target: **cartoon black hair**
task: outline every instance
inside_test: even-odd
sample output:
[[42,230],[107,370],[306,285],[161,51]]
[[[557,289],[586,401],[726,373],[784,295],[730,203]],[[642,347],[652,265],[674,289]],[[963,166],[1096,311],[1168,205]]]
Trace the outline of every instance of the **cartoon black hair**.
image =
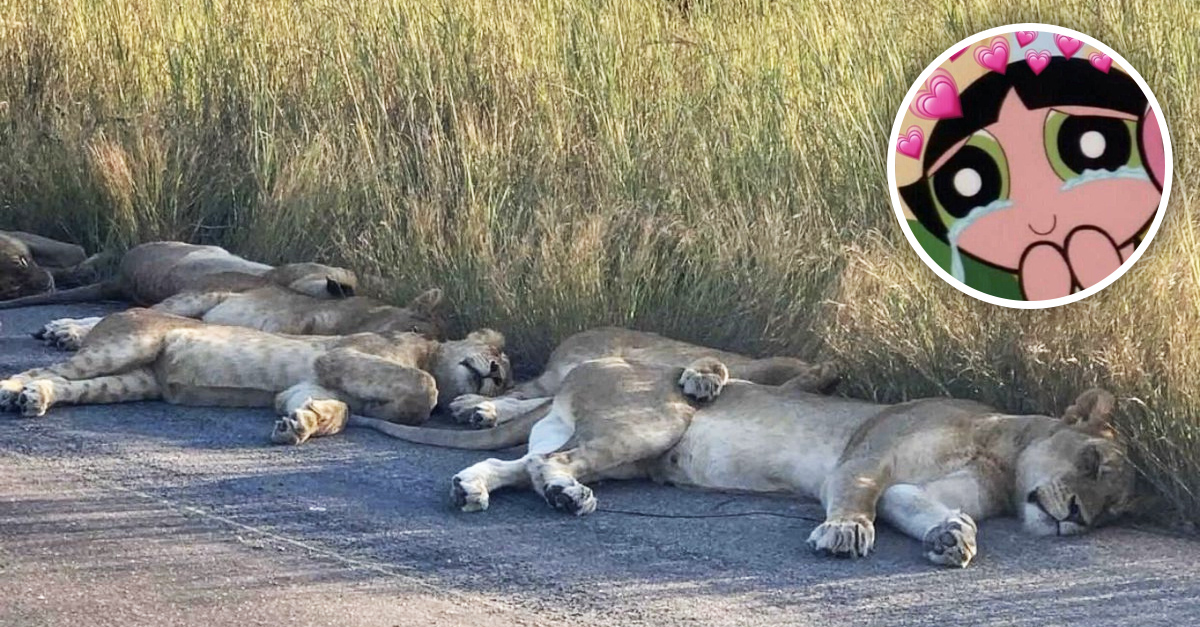
[[947,240],[947,229],[938,216],[928,181],[928,169],[954,145],[978,131],[996,122],[1008,91],[1013,89],[1028,110],[1057,106],[1089,106],[1110,109],[1143,118],[1148,104],[1145,94],[1130,76],[1118,71],[1102,72],[1093,67],[1088,59],[1053,57],[1047,67],[1039,74],[1035,74],[1024,59],[1009,64],[1004,74],[991,72],[971,85],[960,94],[963,116],[958,118],[938,121],[931,132],[924,157],[922,177],[912,184],[899,188],[899,192],[912,212],[926,229],[943,241]]

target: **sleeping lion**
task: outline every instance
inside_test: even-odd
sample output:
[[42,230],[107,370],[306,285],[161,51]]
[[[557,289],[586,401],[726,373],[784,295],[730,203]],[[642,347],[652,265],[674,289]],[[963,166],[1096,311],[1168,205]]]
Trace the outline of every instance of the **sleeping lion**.
[[426,421],[434,408],[461,394],[496,395],[511,387],[511,367],[503,350],[504,336],[487,329],[472,333],[462,340],[439,342],[411,333],[362,333],[345,336],[285,336],[246,328],[212,325],[147,309],[132,309],[105,317],[88,336],[80,350],[65,362],[24,372],[0,381],[0,410],[18,411],[29,417],[41,416],[58,404],[99,404],[161,399],[171,403],[202,406],[275,407],[280,417],[270,438],[277,443],[299,444],[312,437],[331,435],[343,430],[351,412],[367,417],[412,425]]
[[684,368],[617,358],[588,361],[567,373],[547,415],[532,428],[527,455],[515,460],[490,459],[461,470],[452,480],[452,498],[465,512],[487,509],[491,492],[507,487],[533,487],[552,507],[581,516],[595,510],[597,501],[587,483],[608,479],[649,478],[660,482],[721,490],[789,493],[821,500],[827,520],[811,532],[807,543],[818,552],[841,556],[865,556],[873,550],[877,517],[922,543],[932,563],[965,568],[977,553],[977,520],[1015,513],[1031,534],[1064,536],[1082,533],[1130,510],[1136,476],[1108,422],[1114,406],[1114,396],[1098,388],[1084,392],[1060,419],[1036,415],[1005,415],[976,402],[939,398],[889,405],[812,394],[792,382],[772,387],[729,378],[729,368],[715,359],[701,359]]

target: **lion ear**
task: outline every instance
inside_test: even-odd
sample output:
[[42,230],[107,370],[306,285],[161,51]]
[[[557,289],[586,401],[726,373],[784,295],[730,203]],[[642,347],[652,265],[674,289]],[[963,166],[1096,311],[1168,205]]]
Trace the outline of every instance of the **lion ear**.
[[443,291],[439,288],[432,288],[422,293],[416,297],[409,303],[408,308],[420,313],[428,316],[433,314],[438,306],[443,302]]
[[485,328],[468,334],[467,339],[473,341],[481,342],[491,346],[497,350],[503,350],[505,346],[505,337],[499,332],[491,329]]
[[1082,393],[1070,407],[1063,414],[1062,419],[1066,424],[1077,430],[1090,435],[1111,438],[1115,436],[1111,421],[1116,404],[1115,397],[1109,392],[1100,388],[1092,388]]

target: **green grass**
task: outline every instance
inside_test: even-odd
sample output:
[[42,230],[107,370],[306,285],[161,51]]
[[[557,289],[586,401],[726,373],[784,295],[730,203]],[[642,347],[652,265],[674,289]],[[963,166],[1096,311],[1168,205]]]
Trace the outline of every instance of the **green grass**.
[[[745,352],[827,356],[845,364],[850,394],[886,400],[932,394],[972,397],[1015,411],[1059,412],[1083,388],[1102,383],[1127,399],[1122,425],[1149,480],[1192,521],[1200,519],[1200,267],[1194,201],[1200,94],[1200,11],[1161,0],[1062,0],[1028,3],[963,0],[693,1],[686,13],[670,2],[536,0],[528,3],[423,0],[341,1],[0,0],[0,226],[34,229],[97,248],[165,238],[212,242],[270,261],[319,257],[387,277],[396,300],[441,285],[458,313],[457,330],[488,324],[507,332],[515,358],[536,364],[562,336],[601,323],[629,325]],[[902,95],[927,61],[973,31],[1019,21],[1056,23],[1092,34],[1120,51],[1141,71],[1164,105],[1175,146],[1176,175],[1169,215],[1143,260],[1115,285],[1084,302],[1048,311],[1009,311],[974,301],[946,285],[921,263],[897,227],[885,187],[886,138]]]

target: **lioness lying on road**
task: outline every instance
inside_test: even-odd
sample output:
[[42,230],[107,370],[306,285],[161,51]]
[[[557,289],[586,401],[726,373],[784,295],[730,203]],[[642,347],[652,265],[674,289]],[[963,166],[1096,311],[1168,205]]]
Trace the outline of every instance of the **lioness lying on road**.
[[621,357],[670,366],[682,365],[703,357],[719,359],[740,379],[770,385],[791,381],[792,385],[813,392],[827,391],[839,381],[836,369],[829,363],[812,364],[790,357],[774,357],[758,359],[667,338],[657,334],[614,327],[604,327],[578,333],[567,338],[552,353],[541,375],[535,379],[518,385],[508,393],[495,398],[488,398],[478,395],[465,395],[450,402],[449,407],[456,420],[484,429],[477,431],[413,428],[361,420],[361,424],[406,441],[455,448],[482,450],[495,450],[526,443],[531,427],[548,412],[551,401],[572,369],[591,360],[607,357]]
[[373,334],[363,333],[343,337],[285,336],[245,328],[211,325],[146,309],[133,309],[104,317],[70,360],[42,369],[34,369],[0,381],[0,409],[39,417],[56,404],[97,404],[154,399],[180,404],[251,407],[273,405],[281,416],[271,437],[274,442],[299,444],[311,437],[339,433],[351,412],[388,421],[419,425],[444,400],[463,394],[496,395],[511,386],[511,368],[503,350],[503,337],[493,330],[478,331],[459,341],[438,342],[410,333]]
[[[442,300],[442,291],[435,288],[420,294],[405,307],[392,306],[368,297],[318,298],[280,286],[265,286],[243,292],[215,291],[188,291],[171,297],[150,308],[156,311],[195,319],[211,324],[246,327],[268,332],[298,335],[348,335],[361,332],[378,333],[412,332],[433,339],[440,339],[443,331],[438,308]],[[50,345],[66,350],[77,350],[92,328],[100,321],[101,317],[53,319],[33,335]]]
[[106,300],[125,300],[141,306],[149,306],[186,291],[213,291],[240,292],[264,286],[281,286],[318,298],[351,296],[358,282],[353,272],[344,269],[315,263],[299,263],[274,267],[242,258],[216,246],[204,246],[172,241],[144,243],[131,249],[122,257],[116,276],[98,283],[74,289],[9,300],[0,303],[0,309],[40,305]]
[[454,475],[451,492],[457,505],[468,511],[487,509],[490,493],[500,488],[531,486],[554,507],[579,515],[597,508],[592,491],[582,483],[608,479],[650,478],[661,482],[725,490],[793,493],[822,500],[827,520],[812,532],[807,542],[816,550],[834,555],[865,556],[873,549],[876,515],[908,535],[924,542],[927,558],[938,564],[965,567],[976,554],[976,520],[1016,512],[1029,532],[1048,535],[1078,534],[1127,511],[1133,498],[1134,472],[1107,423],[1115,401],[1107,391],[1091,390],[1082,394],[1061,420],[1045,416],[1011,416],[973,402],[948,399],[925,399],[891,406],[811,394],[792,384],[770,386],[729,379],[729,370],[717,360],[702,359],[683,369],[611,357],[581,364],[567,375],[549,413],[531,431],[528,454],[512,462],[489,458]]
[[45,293],[65,284],[70,284],[76,279],[76,269],[86,260],[86,252],[80,247],[33,234],[16,231],[0,231],[0,300],[4,300]]
[[[354,273],[341,268],[313,263],[288,264],[274,268],[236,256],[218,247],[192,245],[179,242],[154,242],[137,246],[123,256],[117,275],[101,283],[47,295],[0,302],[0,308],[107,299],[128,300],[161,311],[223,325],[244,326],[277,333],[323,335],[343,335],[360,332],[416,332],[434,339],[442,333],[436,310],[442,298],[441,290],[430,290],[417,297],[408,307],[394,307],[366,297],[355,297],[357,279]],[[35,337],[64,350],[76,350],[100,317],[54,320],[35,333]]]

